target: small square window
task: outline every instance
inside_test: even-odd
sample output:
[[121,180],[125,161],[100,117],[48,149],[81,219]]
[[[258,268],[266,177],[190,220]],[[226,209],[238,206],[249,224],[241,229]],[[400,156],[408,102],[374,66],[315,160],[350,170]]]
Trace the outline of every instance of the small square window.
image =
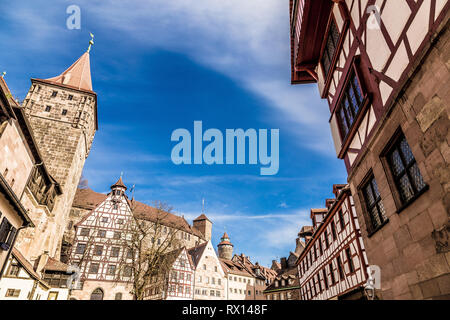
[[106,236],[106,230],[99,230],[98,233],[98,237],[103,238],[107,237]]
[[80,236],[89,236],[90,232],[90,229],[86,228],[82,228],[80,232]]
[[91,263],[89,268],[89,272],[90,274],[94,274],[98,273],[99,267],[99,263]]
[[51,97],[56,97],[57,95],[57,91],[53,91]]
[[107,274],[108,275],[115,275],[116,271],[116,265],[108,265]]
[[74,253],[79,254],[83,254],[85,252],[86,248],[86,244],[82,243],[79,243],[76,248],[76,252]]
[[111,257],[117,257],[119,256],[120,248],[118,247],[112,247],[111,252]]
[[46,112],[50,112],[51,108],[51,106],[47,105],[45,109]]
[[69,111],[67,109],[63,109],[62,111],[62,115],[67,115],[67,111]]
[[108,218],[106,217],[102,217],[101,220],[102,223],[107,223],[108,222]]
[[73,95],[68,95],[68,100],[73,100]]
[[103,253],[103,245],[96,245],[94,249],[94,255],[97,256],[101,256]]

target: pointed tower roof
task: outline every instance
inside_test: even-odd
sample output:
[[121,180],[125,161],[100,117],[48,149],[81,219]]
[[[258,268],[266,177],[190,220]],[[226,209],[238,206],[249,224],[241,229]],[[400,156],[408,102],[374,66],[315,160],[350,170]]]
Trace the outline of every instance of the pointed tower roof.
[[202,214],[199,216],[194,220],[192,221],[199,221],[206,220],[210,221],[205,214]]
[[217,245],[220,246],[225,245],[229,245],[234,246],[230,241],[230,239],[226,232],[225,232],[221,239],[221,242]]
[[59,85],[68,86],[80,90],[93,91],[92,86],[90,67],[90,59],[89,52],[85,52],[79,59],[72,64],[69,68],[59,75],[53,78],[43,79],[46,81]]
[[125,189],[126,191],[127,187],[124,184],[122,179],[122,175],[117,182],[111,186],[111,190],[112,189],[116,187],[121,187]]

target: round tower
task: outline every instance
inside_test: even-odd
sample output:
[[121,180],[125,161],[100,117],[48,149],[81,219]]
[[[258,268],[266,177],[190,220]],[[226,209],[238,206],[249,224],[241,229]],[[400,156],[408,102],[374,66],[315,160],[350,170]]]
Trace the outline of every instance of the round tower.
[[232,259],[233,255],[233,245],[230,241],[230,239],[226,232],[225,232],[221,239],[221,241],[218,245],[218,248],[219,258],[230,260]]

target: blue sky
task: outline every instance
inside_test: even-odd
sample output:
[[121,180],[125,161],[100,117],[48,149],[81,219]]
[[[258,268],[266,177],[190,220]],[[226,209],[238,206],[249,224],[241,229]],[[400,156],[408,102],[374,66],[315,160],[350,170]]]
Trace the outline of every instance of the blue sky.
[[[316,85],[290,86],[289,9],[287,0],[176,0],[68,1],[18,0],[10,3],[1,2],[0,71],[7,71],[6,81],[15,96],[22,100],[28,91],[31,77],[46,78],[58,75],[86,50],[90,32],[95,33],[95,44],[91,52],[91,67],[93,86],[98,95],[99,127],[91,153],[85,165],[84,175],[92,189],[104,193],[123,171],[124,181],[130,186],[136,183],[135,198],[149,204],[156,200],[164,201],[173,207],[175,212],[190,221],[201,213],[202,198],[206,198],[206,214],[213,222],[213,245],[217,244],[225,228],[235,246],[235,253],[245,253],[255,261],[269,265],[273,259],[288,255],[295,246],[295,237],[302,225],[309,224],[309,208],[323,207],[326,198],[332,197],[332,184],[346,182],[345,166],[335,155],[328,122],[329,112],[326,102],[320,99]],[[174,143],[170,141],[172,130],[185,128],[192,132],[194,120],[202,120],[204,128],[231,129],[280,129],[280,170],[276,176],[259,176],[259,165],[189,165],[175,166],[169,157]],[[73,3],[81,8],[81,30],[66,29],[66,8]]]

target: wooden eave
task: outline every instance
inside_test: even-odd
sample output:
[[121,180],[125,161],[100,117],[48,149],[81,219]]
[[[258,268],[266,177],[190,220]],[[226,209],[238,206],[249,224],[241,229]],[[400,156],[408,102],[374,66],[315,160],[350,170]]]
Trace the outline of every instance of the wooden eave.
[[[298,43],[295,43],[295,23],[297,14],[296,12],[291,22],[291,30],[290,34],[291,42],[291,84],[317,83],[318,79],[315,70],[318,64],[322,47],[323,39],[326,33],[328,20],[333,6],[333,1],[327,0],[304,0],[304,8]],[[294,0],[290,0],[290,13],[294,10]],[[297,48],[297,56],[294,55]]]

